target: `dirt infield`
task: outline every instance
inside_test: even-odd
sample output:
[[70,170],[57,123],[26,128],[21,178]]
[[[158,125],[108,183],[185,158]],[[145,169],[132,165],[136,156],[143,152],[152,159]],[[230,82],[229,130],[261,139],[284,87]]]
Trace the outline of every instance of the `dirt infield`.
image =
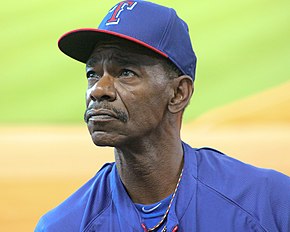
[[[0,197],[1,201],[0,216],[0,231],[32,231],[40,216],[66,198],[88,179],[93,176],[103,163],[113,161],[113,153],[111,148],[97,148],[92,143],[85,126],[57,126],[30,127],[26,126],[10,127],[5,126],[0,127]],[[289,93],[290,87],[289,82],[288,84],[236,103],[217,110],[210,112],[192,123],[185,125],[182,130],[182,139],[195,147],[209,146],[220,150],[227,154],[244,162],[267,168],[273,168],[290,176],[290,116],[289,107],[290,97]]]
[[[1,129],[1,147],[0,182],[1,189],[0,194],[1,203],[0,214],[0,231],[32,231],[40,216],[48,210],[62,201],[92,176],[100,168],[103,163],[113,160],[112,150],[107,148],[97,148],[93,146],[87,133],[86,128],[82,127],[68,128],[54,127],[56,128],[11,128],[5,132]],[[244,128],[233,128],[221,131],[208,132],[202,130],[198,132],[188,128],[183,129],[183,139],[196,147],[205,146],[214,147],[242,161],[263,167],[273,168],[290,175],[289,134],[290,127],[281,126],[281,127],[252,128],[250,133]],[[22,135],[13,135],[20,130]],[[3,133],[7,133],[4,142]]]

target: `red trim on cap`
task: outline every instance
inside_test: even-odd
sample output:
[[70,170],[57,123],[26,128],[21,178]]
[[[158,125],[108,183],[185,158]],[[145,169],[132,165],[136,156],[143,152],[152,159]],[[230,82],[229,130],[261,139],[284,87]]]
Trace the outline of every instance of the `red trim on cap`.
[[62,39],[68,35],[79,32],[86,31],[94,32],[98,32],[111,35],[125,39],[129,40],[130,41],[134,42],[150,49],[159,54],[167,58],[169,57],[168,55],[154,47],[142,41],[132,37],[115,32],[110,31],[106,30],[99,29],[93,28],[80,28],[82,29],[78,29],[70,31],[61,36],[59,40],[58,41],[58,45]]

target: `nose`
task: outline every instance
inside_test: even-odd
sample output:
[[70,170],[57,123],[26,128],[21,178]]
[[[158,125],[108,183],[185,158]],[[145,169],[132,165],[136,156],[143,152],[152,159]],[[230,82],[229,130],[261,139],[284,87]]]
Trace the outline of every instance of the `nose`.
[[99,81],[95,83],[93,87],[89,90],[89,98],[94,101],[98,101],[100,102],[105,100],[110,101],[114,101],[116,98],[116,90],[114,84],[114,77],[113,77],[106,73],[104,73],[104,74],[100,79]]

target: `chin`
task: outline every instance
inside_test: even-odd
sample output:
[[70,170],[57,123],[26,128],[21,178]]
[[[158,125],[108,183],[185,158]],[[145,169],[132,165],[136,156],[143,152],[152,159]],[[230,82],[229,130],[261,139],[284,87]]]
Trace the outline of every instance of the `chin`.
[[111,135],[105,132],[93,132],[91,135],[92,140],[95,145],[98,146],[104,146],[113,147],[118,146],[116,145],[119,144],[118,138],[117,140],[116,136]]

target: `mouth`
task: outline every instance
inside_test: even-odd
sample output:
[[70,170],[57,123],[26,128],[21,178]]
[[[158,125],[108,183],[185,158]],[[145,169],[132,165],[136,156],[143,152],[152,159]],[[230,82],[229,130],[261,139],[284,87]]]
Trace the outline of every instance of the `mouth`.
[[117,115],[112,111],[106,109],[102,109],[94,110],[96,109],[92,109],[88,111],[86,117],[86,121],[87,123],[91,121],[92,122],[99,122],[110,121],[118,119]]

